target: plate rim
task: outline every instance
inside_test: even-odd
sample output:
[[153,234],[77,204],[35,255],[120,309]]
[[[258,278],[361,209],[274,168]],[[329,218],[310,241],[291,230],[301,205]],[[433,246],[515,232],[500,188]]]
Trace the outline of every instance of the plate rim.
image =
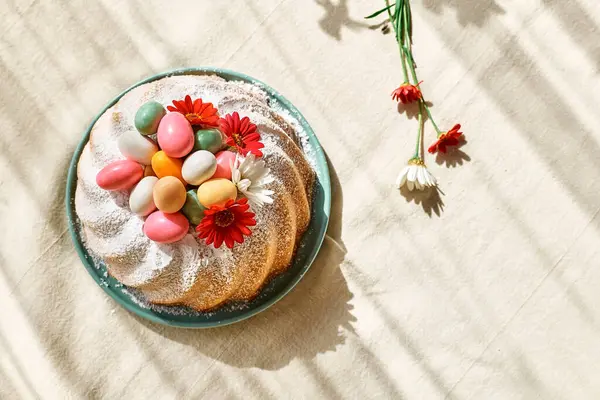
[[[70,163],[67,177],[65,198],[68,229],[76,251],[83,265],[94,280],[117,304],[139,317],[164,325],[185,328],[210,328],[229,325],[252,317],[272,306],[288,294],[301,280],[311,267],[321,248],[325,237],[330,218],[331,204],[331,181],[327,160],[321,145],[312,128],[300,111],[288,100],[275,89],[261,81],[248,75],[224,68],[208,67],[190,67],[170,70],[156,74],[141,80],[130,86],[109,101],[106,105],[93,119],[85,131],[74,152]],[[77,169],[79,160],[85,146],[88,142],[91,130],[101,116],[127,93],[137,87],[150,82],[170,76],[191,75],[208,75],[212,73],[229,81],[237,80],[257,85],[293,113],[293,115],[303,127],[315,152],[317,166],[323,173],[317,178],[324,192],[323,213],[325,217],[325,223],[320,227],[318,239],[312,252],[301,269],[281,291],[277,292],[261,305],[250,309],[245,313],[216,321],[182,321],[169,319],[164,314],[159,315],[132,302],[127,302],[115,294],[112,289],[103,284],[96,268],[86,255],[87,251],[84,246],[76,229],[75,194],[77,180]]]

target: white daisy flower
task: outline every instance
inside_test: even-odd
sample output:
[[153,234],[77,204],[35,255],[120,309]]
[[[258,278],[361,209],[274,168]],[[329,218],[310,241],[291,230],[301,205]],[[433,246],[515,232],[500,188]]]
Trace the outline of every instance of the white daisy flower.
[[425,190],[426,188],[435,187],[437,184],[435,177],[428,171],[422,159],[418,158],[414,158],[408,161],[408,166],[404,168],[397,178],[396,185],[400,188],[406,185],[411,192],[413,189],[420,190]]
[[274,177],[270,174],[270,170],[262,159],[257,159],[254,154],[249,153],[244,157],[238,154],[231,168],[232,172],[232,181],[238,189],[248,200],[251,206],[259,208],[264,204],[271,204],[274,200],[270,197],[274,192],[271,190],[266,189],[266,185],[274,181]]

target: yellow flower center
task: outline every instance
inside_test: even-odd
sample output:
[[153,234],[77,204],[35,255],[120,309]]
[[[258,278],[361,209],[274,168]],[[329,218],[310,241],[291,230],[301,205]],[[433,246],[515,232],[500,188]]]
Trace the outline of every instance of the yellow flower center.
[[244,143],[241,135],[237,133],[233,133],[232,136],[232,138],[236,144],[238,146],[243,148],[244,147]]
[[411,165],[417,165],[424,166],[425,164],[423,160],[419,158],[414,158],[410,160],[409,160],[408,164]]
[[202,119],[202,116],[195,113],[187,113],[189,114],[185,114],[186,119],[191,122],[192,121],[198,119]]

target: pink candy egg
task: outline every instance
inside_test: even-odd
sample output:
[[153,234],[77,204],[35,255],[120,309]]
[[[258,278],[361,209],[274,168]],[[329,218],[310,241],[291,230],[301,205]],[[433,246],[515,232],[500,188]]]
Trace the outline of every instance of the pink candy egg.
[[232,175],[231,166],[234,162],[236,157],[236,154],[230,151],[224,151],[217,153],[216,156],[217,167],[216,171],[212,177],[212,179],[218,178],[222,178],[230,180],[232,179]]
[[182,239],[188,232],[189,226],[189,222],[185,216],[179,212],[170,214],[165,213],[161,211],[155,211],[147,217],[143,227],[144,234],[150,239],[159,243],[172,243]]
[[191,151],[194,146],[195,139],[193,130],[191,125],[183,114],[176,112],[169,112],[161,120],[158,127],[157,136],[158,143],[161,148],[169,157],[178,158],[184,157]]
[[144,170],[140,164],[130,160],[121,160],[110,163],[97,174],[96,179],[97,185],[103,189],[112,191],[128,189],[134,186],[143,178]]

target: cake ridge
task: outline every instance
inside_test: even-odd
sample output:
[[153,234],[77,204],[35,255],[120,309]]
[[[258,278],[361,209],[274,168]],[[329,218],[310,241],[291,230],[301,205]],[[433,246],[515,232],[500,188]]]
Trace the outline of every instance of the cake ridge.
[[[211,309],[229,300],[247,300],[253,298],[271,276],[289,266],[302,233],[307,229],[310,218],[310,207],[315,174],[302,152],[294,126],[270,106],[267,94],[255,85],[239,82],[229,82],[219,77],[190,75],[163,78],[140,86],[127,93],[101,116],[92,129],[89,141],[79,160],[75,206],[82,225],[86,245],[93,254],[104,260],[109,273],[122,283],[141,292],[148,301],[158,304],[186,305],[201,311]],[[136,111],[145,101],[154,100],[165,105],[187,95],[214,103],[221,115],[235,111],[242,116],[248,116],[257,126],[265,145],[263,158],[272,172],[275,181],[266,187],[275,192],[273,203],[255,210],[257,224],[244,242],[231,249],[215,249],[199,239],[193,229],[181,240],[172,244],[159,244],[145,237],[142,231],[143,219],[130,212],[125,202],[130,192],[107,192],[95,185],[95,176],[106,164],[123,158],[115,142],[120,136],[134,128],[132,122]]]

